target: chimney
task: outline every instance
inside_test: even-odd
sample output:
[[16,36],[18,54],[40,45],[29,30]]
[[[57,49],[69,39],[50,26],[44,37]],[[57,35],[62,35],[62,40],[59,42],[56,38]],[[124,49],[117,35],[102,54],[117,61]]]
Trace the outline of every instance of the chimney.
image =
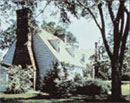
[[96,41],[95,44],[95,55],[97,59],[98,51],[98,49],[97,51],[98,47],[98,43]]
[[66,38],[65,34],[58,34],[60,35],[53,34],[56,36],[66,43]]
[[25,45],[25,44],[28,40],[28,36],[27,38],[29,31],[29,23],[31,18],[31,14],[32,14],[30,9],[26,8],[25,9],[17,10],[17,44],[21,46]]
[[31,39],[29,39],[29,33],[30,35],[29,30],[30,28],[29,27],[31,19],[31,10],[27,8],[24,9],[18,10],[17,11],[17,34],[16,32],[17,36],[17,39],[15,52],[13,60],[13,64],[17,65],[21,65],[23,68],[27,66],[25,65],[31,65],[31,61],[30,59],[28,47],[27,45],[28,41],[31,41]]
[[32,35],[30,31],[31,28],[30,27],[32,19],[31,18],[32,13],[30,9],[26,8],[24,9],[18,10],[17,13],[17,39],[15,51],[14,55],[13,62],[12,64],[16,65],[20,65],[24,68],[28,65],[32,65],[33,69],[34,69],[34,73],[33,84],[34,90],[36,90],[37,84],[38,80],[37,82],[37,73],[38,75],[36,63],[34,55],[33,49],[32,45],[33,47],[32,40]]

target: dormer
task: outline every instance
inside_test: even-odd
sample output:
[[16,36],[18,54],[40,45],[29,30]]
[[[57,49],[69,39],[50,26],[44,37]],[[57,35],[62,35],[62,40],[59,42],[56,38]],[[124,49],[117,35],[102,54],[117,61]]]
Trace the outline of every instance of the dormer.
[[67,47],[66,49],[69,54],[73,57],[75,57],[75,48],[73,47]]
[[66,35],[64,34],[57,34],[59,35],[55,34],[54,35],[56,36],[64,42],[66,43]]
[[52,47],[58,52],[60,52],[60,40],[56,38],[54,39],[50,39],[48,40]]

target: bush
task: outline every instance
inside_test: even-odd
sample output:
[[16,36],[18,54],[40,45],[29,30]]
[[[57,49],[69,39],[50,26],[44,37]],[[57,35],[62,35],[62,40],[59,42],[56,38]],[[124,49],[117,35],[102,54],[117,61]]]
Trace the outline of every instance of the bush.
[[[45,92],[49,93],[51,96],[56,97],[66,97],[70,95],[71,92],[72,94],[74,87],[74,82],[71,80],[67,80],[66,77],[64,79],[60,74],[61,69],[62,71],[62,66],[60,64],[56,63],[55,65],[54,63],[54,68],[48,72],[44,78],[43,82],[42,91]],[[64,73],[66,76],[65,72]]]
[[124,73],[122,77],[122,80],[125,81],[130,81],[130,72],[126,72],[128,73]]
[[71,80],[61,80],[57,82],[57,88],[56,95],[63,97],[67,97],[71,95],[75,92],[75,83]]
[[29,91],[27,90],[32,90],[33,82],[32,84],[33,74],[33,70],[31,66],[27,66],[27,68],[23,68],[20,66],[11,66],[13,67],[9,68],[8,74],[9,74],[8,84],[7,93],[23,93]]
[[77,86],[77,92],[78,94],[82,94],[92,96],[99,95],[108,94],[109,93],[111,88],[110,84],[104,81],[97,79],[92,80],[94,79],[88,79],[83,81],[80,83],[81,84]]
[[78,94],[91,96],[108,94],[108,92],[110,92],[111,87],[109,83],[98,79],[94,79],[94,80],[90,78],[83,77],[78,74],[76,74],[74,79],[73,80],[69,80],[64,78],[59,75],[62,68],[62,66],[59,67],[59,64],[55,64],[53,69],[47,73],[47,74],[44,78],[43,82],[42,91],[45,92],[50,93],[51,96],[58,97],[66,97],[74,94]]

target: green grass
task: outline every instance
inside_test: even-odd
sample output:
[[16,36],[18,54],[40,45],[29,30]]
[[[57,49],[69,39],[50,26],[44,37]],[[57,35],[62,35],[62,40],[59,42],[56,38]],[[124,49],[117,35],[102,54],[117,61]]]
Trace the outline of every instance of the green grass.
[[0,93],[0,98],[4,98],[6,99],[9,98],[7,99],[16,98],[26,98],[24,99],[36,96],[41,92],[37,91],[28,91],[30,92],[19,94],[10,94]]
[[[125,96],[130,96],[130,81],[122,81],[122,87],[121,85],[122,89],[122,95]],[[106,82],[111,83],[110,79],[109,81],[103,81]]]
[[22,103],[65,103],[63,102],[67,103],[73,101],[72,99],[39,99],[37,100],[33,99],[35,100],[32,99],[30,100],[21,100]]
[[122,87],[122,95],[125,96],[130,96],[130,84],[123,84]]
[[43,99],[30,99],[28,100],[20,100],[13,102],[15,101],[9,102],[3,102],[6,103],[65,103],[63,102],[67,103],[72,101],[71,99],[70,101],[66,99],[59,100],[61,99],[49,99],[51,100]]

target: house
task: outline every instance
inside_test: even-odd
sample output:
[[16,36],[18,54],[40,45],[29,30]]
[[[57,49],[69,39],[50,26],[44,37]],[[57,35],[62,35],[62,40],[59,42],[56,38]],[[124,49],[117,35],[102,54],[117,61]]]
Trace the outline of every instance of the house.
[[[32,65],[34,69],[35,75],[37,75],[37,71],[39,71],[39,74],[42,79],[48,71],[53,68],[53,63],[58,62],[63,62],[67,64],[69,64],[75,67],[74,70],[70,70],[71,75],[73,76],[76,72],[81,74],[82,76],[83,74],[83,70],[85,67],[85,65],[75,54],[77,50],[75,47],[68,45],[70,44],[65,43],[64,36],[57,37],[49,33],[44,30],[40,29],[36,34],[32,34],[29,32],[30,30],[29,26],[31,21],[29,18],[31,17],[31,12],[30,10],[26,8],[27,9],[18,10],[17,13],[17,40],[15,40],[9,49],[7,53],[4,57],[2,61],[2,64],[11,65],[21,65],[23,68],[27,66],[25,65]],[[6,71],[4,71],[5,75],[1,73],[2,74],[4,79],[7,79],[2,82],[5,82],[0,84],[1,87],[1,84],[7,84],[7,80],[8,74]],[[3,91],[7,90],[6,89],[6,85],[4,89],[3,87]],[[36,81],[34,79],[34,85],[36,85]],[[2,69],[2,68],[0,69],[1,71]]]

